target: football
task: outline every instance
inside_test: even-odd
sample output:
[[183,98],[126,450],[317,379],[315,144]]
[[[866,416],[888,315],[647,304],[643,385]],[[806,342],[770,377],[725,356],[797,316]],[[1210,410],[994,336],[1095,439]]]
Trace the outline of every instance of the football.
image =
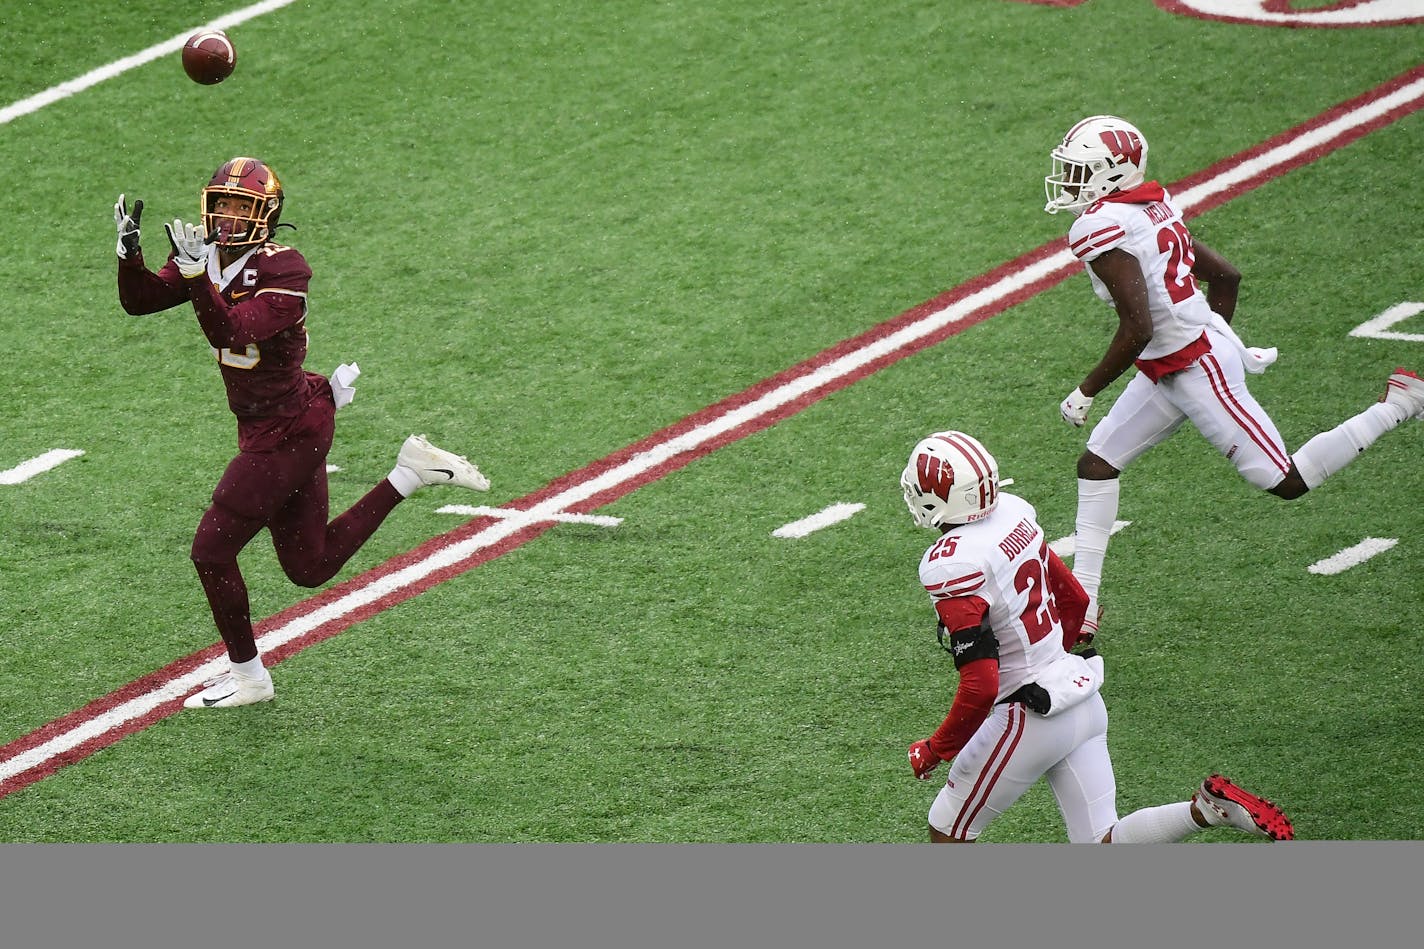
[[231,75],[235,67],[236,53],[234,45],[224,32],[217,30],[203,30],[189,37],[182,50],[182,65],[189,78],[198,83],[208,85],[219,83]]

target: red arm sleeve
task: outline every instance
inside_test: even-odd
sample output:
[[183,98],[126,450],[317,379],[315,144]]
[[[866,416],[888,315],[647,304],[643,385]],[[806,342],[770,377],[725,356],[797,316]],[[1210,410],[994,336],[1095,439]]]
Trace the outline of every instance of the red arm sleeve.
[[977,596],[956,596],[935,601],[934,606],[939,620],[950,633],[963,629],[979,626],[988,612],[988,602]]
[[141,253],[127,259],[119,259],[117,278],[119,300],[124,311],[131,315],[143,315],[171,308],[188,300],[188,291],[175,269],[166,267],[156,275],[145,267]]
[[1048,553],[1048,585],[1057,605],[1063,629],[1065,650],[1070,650],[1076,645],[1086,614],[1089,598],[1081,584],[1058,556],[1050,549]]
[[931,749],[943,760],[953,759],[987,717],[997,696],[999,685],[999,668],[997,659],[984,658],[970,662],[960,669],[960,681],[951,709],[943,722],[929,740]]

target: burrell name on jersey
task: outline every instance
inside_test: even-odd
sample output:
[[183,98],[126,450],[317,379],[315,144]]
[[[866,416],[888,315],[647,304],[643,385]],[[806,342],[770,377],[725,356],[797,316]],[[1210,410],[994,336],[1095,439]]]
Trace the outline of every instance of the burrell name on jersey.
[[984,620],[999,643],[999,696],[1000,700],[1032,680],[1063,655],[1063,634],[1057,606],[1048,584],[1047,544],[1032,504],[1015,495],[1001,491],[996,508],[987,518],[954,528],[940,537],[925,553],[919,567],[920,578],[940,618],[962,615],[952,604],[962,598],[976,598],[987,607]]

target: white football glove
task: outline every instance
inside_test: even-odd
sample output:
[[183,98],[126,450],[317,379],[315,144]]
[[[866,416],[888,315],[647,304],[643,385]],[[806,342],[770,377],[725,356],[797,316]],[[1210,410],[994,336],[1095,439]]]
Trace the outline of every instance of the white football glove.
[[204,275],[207,270],[207,263],[211,248],[205,228],[197,224],[185,224],[176,218],[172,223],[164,225],[174,252],[174,259],[183,278],[192,278]]
[[1265,348],[1255,347],[1244,347],[1243,364],[1246,371],[1253,374],[1261,374],[1278,359],[1278,349],[1274,347]]
[[117,233],[116,254],[121,259],[127,259],[140,251],[140,219],[143,207],[143,200],[136,200],[131,213],[127,208],[124,194],[121,194],[114,207],[114,216]]
[[359,367],[356,363],[347,364],[343,362],[334,370],[329,378],[329,385],[332,391],[335,407],[339,409],[350,403],[354,397],[354,383],[361,373]]
[[1093,403],[1093,397],[1084,395],[1080,388],[1076,388],[1060,403],[1060,411],[1064,420],[1076,427],[1084,426],[1089,411]]

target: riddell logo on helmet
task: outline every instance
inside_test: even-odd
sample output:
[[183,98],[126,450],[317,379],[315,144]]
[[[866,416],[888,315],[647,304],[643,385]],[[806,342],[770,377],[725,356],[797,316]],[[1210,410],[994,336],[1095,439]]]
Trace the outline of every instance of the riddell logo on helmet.
[[1100,136],[1103,143],[1118,161],[1129,161],[1136,165],[1140,165],[1142,161],[1143,142],[1138,133],[1122,130],[1101,131]]

